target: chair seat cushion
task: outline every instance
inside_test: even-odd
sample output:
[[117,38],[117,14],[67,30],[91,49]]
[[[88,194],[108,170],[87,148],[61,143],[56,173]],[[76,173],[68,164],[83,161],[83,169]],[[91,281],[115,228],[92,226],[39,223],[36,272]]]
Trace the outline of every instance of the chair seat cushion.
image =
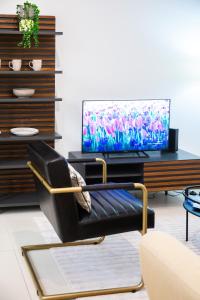
[[[142,230],[142,201],[140,200],[130,193],[124,190],[104,190],[102,191],[90,192],[92,203],[92,208],[90,214],[83,212],[85,211],[80,211],[80,219],[79,223],[80,227],[80,232],[85,234],[88,232],[90,236],[97,233],[105,234],[111,234],[135,230]],[[148,227],[154,227],[154,211],[148,208]]]

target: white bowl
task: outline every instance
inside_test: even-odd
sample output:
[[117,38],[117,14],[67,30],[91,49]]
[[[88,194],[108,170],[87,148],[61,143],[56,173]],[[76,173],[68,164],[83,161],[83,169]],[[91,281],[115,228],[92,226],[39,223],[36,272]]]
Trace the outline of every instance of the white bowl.
[[35,91],[35,89],[27,88],[17,88],[13,89],[13,94],[16,96],[21,98],[21,97],[25,98],[23,97],[29,97],[33,95],[34,95]]

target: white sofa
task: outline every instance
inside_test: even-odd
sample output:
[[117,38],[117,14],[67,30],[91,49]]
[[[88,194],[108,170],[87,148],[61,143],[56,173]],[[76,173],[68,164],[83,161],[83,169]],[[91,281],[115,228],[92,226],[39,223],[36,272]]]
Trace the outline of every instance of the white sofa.
[[140,247],[141,267],[144,281],[150,300],[200,300],[200,257],[187,248],[184,244],[177,240],[173,237],[165,233],[156,231],[145,234],[141,240]]

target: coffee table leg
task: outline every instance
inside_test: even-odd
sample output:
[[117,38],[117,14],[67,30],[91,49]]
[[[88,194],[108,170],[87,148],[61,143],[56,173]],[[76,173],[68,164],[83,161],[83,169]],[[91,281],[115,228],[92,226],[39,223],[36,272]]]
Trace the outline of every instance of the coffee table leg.
[[188,212],[186,209],[186,241],[188,241]]

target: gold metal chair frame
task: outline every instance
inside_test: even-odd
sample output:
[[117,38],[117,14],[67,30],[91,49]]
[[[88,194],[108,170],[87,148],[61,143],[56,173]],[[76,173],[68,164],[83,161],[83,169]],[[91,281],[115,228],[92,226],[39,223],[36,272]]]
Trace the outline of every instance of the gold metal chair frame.
[[[38,296],[42,300],[56,300],[73,299],[83,297],[96,296],[101,295],[121,293],[134,292],[140,290],[143,286],[143,281],[142,277],[138,284],[126,287],[118,287],[106,289],[92,290],[75,292],[69,293],[50,295],[45,294],[40,283],[38,279],[34,268],[29,257],[28,252],[32,251],[43,250],[54,248],[72,246],[84,245],[99,244],[103,241],[105,237],[101,237],[96,239],[73,242],[61,243],[56,243],[36,245],[30,245],[21,247],[22,253],[24,257],[29,269],[33,280],[36,287]],[[26,163],[39,180],[44,186],[50,194],[71,193],[82,192],[82,187],[74,187],[56,188],[52,188],[49,184],[39,173],[31,163],[31,162]],[[142,229],[140,232],[143,236],[147,231],[147,203],[148,195],[146,187],[140,183],[133,183],[133,188],[142,191],[143,195],[142,199],[143,201],[143,210]],[[95,159],[103,164],[103,182],[106,183],[107,173],[106,164],[104,160],[100,159]]]

